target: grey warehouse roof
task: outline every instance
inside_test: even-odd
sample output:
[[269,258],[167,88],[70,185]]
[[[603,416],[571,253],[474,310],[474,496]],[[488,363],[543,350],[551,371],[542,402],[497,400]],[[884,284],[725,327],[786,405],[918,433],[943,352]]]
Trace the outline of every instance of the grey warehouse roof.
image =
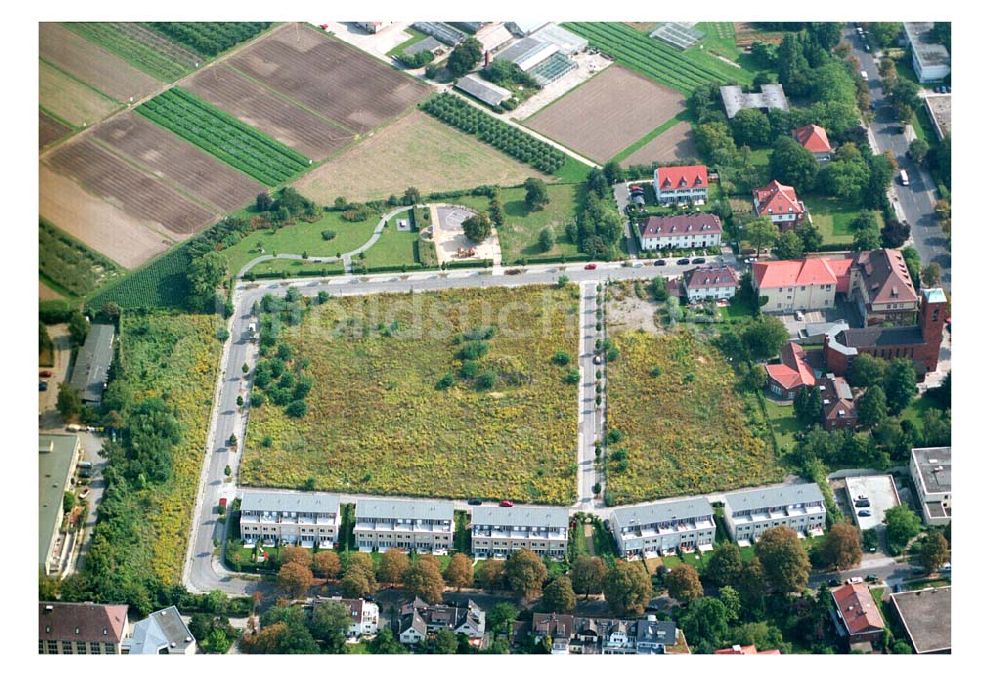
[[739,85],[729,85],[720,87],[720,91],[726,113],[728,118],[733,118],[738,111],[745,108],[763,108],[788,110],[788,104],[781,84],[762,84],[760,93],[744,92]]
[[927,493],[946,493],[951,491],[951,446],[945,447],[919,448],[913,449],[913,456]]
[[356,509],[356,519],[369,518],[417,519],[438,520],[452,520],[454,516],[453,504],[448,501],[383,499],[358,499]]
[[128,641],[130,654],[158,654],[161,649],[166,648],[171,649],[175,652],[183,652],[186,646],[195,641],[175,606],[155,612],[133,626],[133,635]]
[[951,649],[951,586],[892,594],[891,598],[897,609],[917,653],[939,652]]
[[709,501],[704,497],[670,501],[662,501],[646,505],[617,508],[612,511],[619,526],[626,526],[630,524],[636,524],[640,525],[682,520],[713,515],[713,509]]
[[70,384],[81,392],[82,399],[86,402],[99,403],[102,398],[109,368],[113,357],[113,343],[115,332],[114,326],[110,324],[92,324],[89,331],[84,344],[78,352]]
[[274,492],[255,490],[245,490],[241,503],[241,510],[311,513],[336,513],[339,509],[340,500],[339,495],[319,492]]
[[489,82],[474,74],[465,76],[456,82],[456,87],[482,101],[492,106],[497,106],[505,100],[512,96],[511,92],[504,88]]
[[816,483],[807,483],[730,493],[723,496],[731,511],[754,510],[775,507],[779,507],[808,502],[824,502],[824,496]]
[[569,513],[567,508],[548,506],[535,507],[517,506],[507,508],[499,507],[480,506],[473,508],[471,525],[547,527],[568,527],[568,519]]

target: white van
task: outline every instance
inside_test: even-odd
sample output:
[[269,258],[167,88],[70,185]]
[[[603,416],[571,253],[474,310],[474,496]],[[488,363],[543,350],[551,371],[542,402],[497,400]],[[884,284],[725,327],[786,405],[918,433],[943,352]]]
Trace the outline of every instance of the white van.
[[906,170],[900,170],[900,181],[903,186],[909,186],[909,178]]
[[861,70],[860,73],[861,78],[865,81],[869,81],[869,77],[868,74],[866,70]]

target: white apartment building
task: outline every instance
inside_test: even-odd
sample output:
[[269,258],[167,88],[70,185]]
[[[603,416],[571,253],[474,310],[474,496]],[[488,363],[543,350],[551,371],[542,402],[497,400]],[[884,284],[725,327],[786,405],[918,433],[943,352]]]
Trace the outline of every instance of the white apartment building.
[[340,499],[338,495],[318,492],[305,492],[246,490],[243,495],[240,508],[240,533],[244,544],[251,545],[260,540],[266,547],[289,544],[307,547],[333,548],[338,540]]
[[944,45],[933,42],[930,33],[934,26],[934,22],[904,22],[904,39],[911,48],[914,71],[920,83],[930,82],[944,79],[950,72],[950,54]]
[[443,554],[452,548],[454,532],[454,511],[452,502],[433,500],[373,499],[359,499],[356,506],[354,531],[355,543],[359,550],[384,552],[394,548],[425,553]]
[[690,552],[696,549],[711,551],[716,529],[713,507],[705,497],[684,500],[660,501],[646,505],[617,508],[611,512],[610,525],[620,552],[625,557],[672,555],[678,550]]
[[683,276],[683,284],[684,292],[690,302],[699,302],[707,300],[727,300],[732,298],[736,295],[739,284],[739,278],[735,270],[726,265],[718,267],[698,268],[686,271]]
[[946,447],[914,448],[911,453],[910,471],[921,505],[924,521],[929,525],[947,525],[951,520],[951,446]]
[[671,216],[653,215],[640,225],[640,246],[645,251],[652,251],[664,249],[687,249],[720,246],[723,228],[718,215],[707,213]]
[[351,620],[351,624],[347,631],[347,637],[354,638],[378,634],[379,608],[377,604],[368,600],[337,597],[327,598],[318,596],[313,604],[336,603],[344,605],[347,609]]
[[825,530],[826,512],[825,499],[818,485],[814,483],[782,486],[731,493],[724,496],[724,514],[727,527],[732,537],[742,546],[749,545],[769,529],[780,526],[790,527],[802,537],[809,535],[821,535]]
[[530,550],[539,555],[559,559],[565,556],[568,537],[569,512],[566,508],[550,506],[536,506],[494,507],[478,506],[472,510],[471,525],[472,551],[476,559],[496,558],[505,559],[516,551],[522,549]]

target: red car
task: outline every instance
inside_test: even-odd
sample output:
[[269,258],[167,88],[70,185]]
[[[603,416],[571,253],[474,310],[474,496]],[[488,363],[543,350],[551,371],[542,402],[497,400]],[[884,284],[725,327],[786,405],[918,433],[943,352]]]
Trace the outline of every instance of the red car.
[[51,371],[47,370],[43,370],[39,372],[39,376],[42,378],[49,378],[53,375]]
[[510,500],[504,500],[499,503],[500,508],[501,507],[513,507],[514,503]]
[[585,270],[594,270],[598,267],[596,263],[587,263],[589,264],[585,265]]

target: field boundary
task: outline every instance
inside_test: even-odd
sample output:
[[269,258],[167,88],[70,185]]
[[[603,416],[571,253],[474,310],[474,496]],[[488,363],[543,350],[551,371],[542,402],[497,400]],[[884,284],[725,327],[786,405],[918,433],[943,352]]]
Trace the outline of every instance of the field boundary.
[[[128,108],[126,104],[113,97],[92,85],[82,80],[50,61],[39,55],[38,59],[49,67],[57,71],[66,77],[72,80],[96,93],[105,99],[117,105],[118,109],[108,115],[105,119],[109,118],[118,113],[124,108]],[[96,124],[91,126],[93,128]]]
[[669,129],[683,121],[681,113],[667,121],[624,149],[620,151],[611,158],[610,162],[620,162],[647,145]]

